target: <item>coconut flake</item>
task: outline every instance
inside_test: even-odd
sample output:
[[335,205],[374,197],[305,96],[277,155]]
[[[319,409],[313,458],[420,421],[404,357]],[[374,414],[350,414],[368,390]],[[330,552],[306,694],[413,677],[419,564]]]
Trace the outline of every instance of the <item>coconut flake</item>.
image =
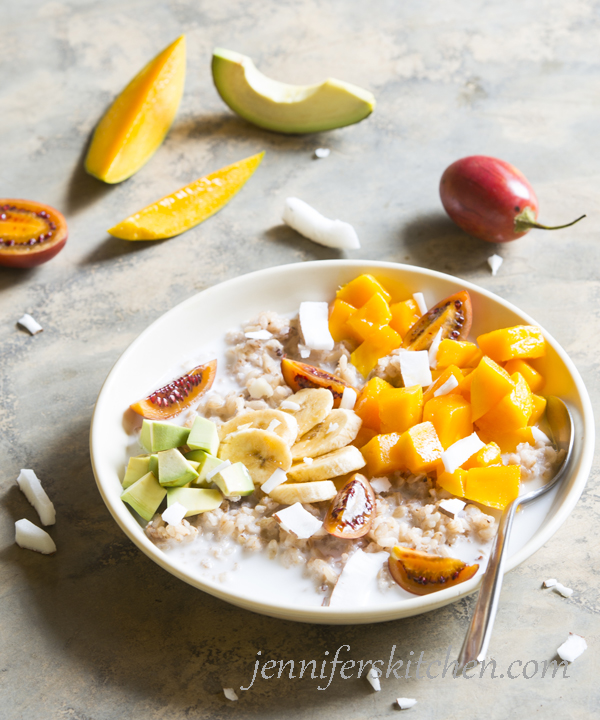
[[303,460],[304,463],[308,465],[311,465],[314,461],[315,460],[311,457],[304,457]]
[[391,486],[391,482],[385,477],[379,478],[372,478],[369,482],[371,486],[376,492],[380,494],[389,490]]
[[206,478],[207,481],[211,481],[214,476],[219,473],[231,464],[231,460],[225,460],[220,464],[207,473]]
[[360,243],[354,228],[348,223],[338,220],[330,220],[306,203],[298,198],[291,197],[286,199],[282,218],[284,222],[305,237],[319,244],[340,249],[355,249],[360,248]]
[[552,579],[545,580],[543,583],[543,587],[546,588],[551,588],[557,585],[557,579],[551,578]]
[[254,399],[270,398],[274,392],[272,387],[264,377],[260,377],[252,380],[248,386],[249,395]]
[[299,353],[302,359],[305,359],[309,357],[311,353],[311,349],[306,346],[298,343],[298,347]]
[[557,649],[557,653],[562,660],[571,663],[587,649],[587,644],[584,638],[581,636],[570,632],[567,640]]
[[27,469],[22,469],[17,479],[19,487],[28,500],[38,513],[42,524],[46,526],[55,524],[56,517],[54,505],[50,500],[33,470]]
[[56,545],[48,533],[26,519],[22,519],[15,522],[15,542],[22,548],[36,551],[45,554],[51,554],[56,552]]
[[322,158],[327,158],[330,154],[330,149],[328,148],[317,148],[314,150],[314,154],[315,158],[324,159]]
[[417,703],[417,699],[407,698],[397,698],[396,702],[401,710],[405,710],[413,707]]
[[551,440],[549,438],[539,427],[535,426],[531,426],[531,433],[536,445],[544,445],[551,444]]
[[335,422],[331,422],[328,427],[326,434],[329,434],[333,432],[339,428],[339,424]]
[[450,375],[450,377],[439,387],[434,391],[434,397],[437,397],[445,395],[449,393],[453,390],[460,384],[454,375]]
[[446,471],[452,473],[461,466],[475,453],[485,446],[485,445],[474,431],[471,435],[456,442],[440,454]]
[[381,671],[377,668],[371,667],[367,673],[366,676],[367,681],[369,682],[373,689],[373,690],[377,692],[381,690],[381,685],[379,679],[381,675]]
[[340,408],[350,410],[354,408],[357,398],[357,394],[354,389],[349,387],[345,387],[342,396],[340,404]]
[[283,410],[299,411],[301,410],[301,406],[297,403],[289,400],[284,400],[280,405],[280,409]]
[[236,701],[238,700],[238,696],[234,690],[233,688],[223,688],[223,691],[224,695],[228,700],[232,701]]
[[493,256],[488,257],[487,261],[491,270],[492,275],[495,276],[503,262],[503,258],[496,254],[491,255]]
[[278,427],[281,423],[278,419],[273,419],[269,424],[269,426],[265,429],[269,432],[274,432],[276,427]]
[[273,489],[277,487],[283,483],[287,480],[287,476],[285,472],[281,468],[277,468],[267,480],[261,485],[261,489],[264,493],[269,494]]
[[43,327],[30,315],[26,313],[16,322],[29,331],[31,335],[34,335],[42,331],[43,331]]
[[245,337],[249,339],[263,340],[267,340],[273,337],[272,333],[268,331],[263,329],[264,330],[245,332]]
[[457,498],[453,498],[447,499],[441,501],[438,506],[439,511],[440,511],[447,516],[452,519],[456,518],[459,514],[464,508],[466,504],[465,502]]
[[432,377],[429,365],[429,358],[427,350],[420,351],[400,350],[399,356],[400,360],[400,367],[404,386],[408,388],[417,385],[425,386],[432,384]]
[[313,350],[324,350],[329,351],[333,349],[334,345],[334,341],[329,330],[328,321],[328,315],[329,311],[327,302],[303,302],[300,304],[299,315],[300,325],[305,344],[309,348]]
[[389,557],[388,553],[366,553],[359,548],[348,560],[341,573],[333,590],[330,601],[330,606],[357,608],[366,604],[371,590],[375,585],[375,579],[382,566],[385,559]]
[[180,525],[187,512],[187,508],[179,502],[175,502],[164,511],[161,516],[164,522],[165,522],[169,525]]
[[428,310],[425,301],[423,293],[418,292],[413,294],[413,299],[416,303],[421,314],[421,315],[425,315]]
[[437,355],[440,344],[442,340],[442,334],[443,330],[441,327],[436,334],[428,351],[429,363],[430,368],[435,369],[437,366]]
[[556,582],[553,588],[553,590],[564,597],[568,598],[573,594],[573,590],[563,585],[560,582]]
[[293,533],[299,539],[308,539],[318,531],[322,527],[323,523],[302,507],[301,503],[297,502],[292,505],[277,512],[273,516],[287,532]]

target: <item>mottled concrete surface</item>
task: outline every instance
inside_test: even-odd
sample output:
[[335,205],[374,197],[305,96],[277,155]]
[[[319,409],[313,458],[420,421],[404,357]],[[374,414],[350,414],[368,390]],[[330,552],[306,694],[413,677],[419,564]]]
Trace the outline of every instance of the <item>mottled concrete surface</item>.
[[[234,704],[224,699],[220,688],[248,684],[258,649],[266,659],[322,659],[346,643],[353,659],[388,659],[393,643],[399,658],[443,659],[450,644],[458,649],[474,599],[426,615],[382,625],[332,628],[277,621],[242,611],[186,586],[149,561],[121,533],[100,499],[89,462],[88,431],[94,403],[105,376],[122,351],[153,319],[199,290],[244,272],[280,264],[339,256],[304,240],[280,224],[283,198],[292,194],[355,224],[364,246],[351,257],[399,261],[454,273],[500,294],[538,319],[566,348],[582,374],[595,403],[599,398],[600,276],[599,213],[600,3],[587,0],[489,3],[482,0],[331,1],[86,0],[51,1],[3,0],[0,30],[0,194],[46,201],[65,212],[72,232],[65,250],[49,264],[25,273],[0,269],[1,604],[0,717],[12,720],[159,718],[375,718],[391,716],[397,695],[418,698],[410,717],[451,719],[524,717],[590,718],[600,704],[598,652],[600,606],[598,468],[596,463],[584,495],[566,523],[545,547],[506,578],[491,651],[502,669],[514,660],[549,660],[570,629],[587,637],[590,649],[570,668],[568,679],[489,679],[384,680],[381,693],[372,693],[364,680],[336,680],[323,692],[311,678],[260,680]],[[266,73],[290,82],[313,82],[328,74],[372,89],[379,101],[375,114],[362,124],[313,137],[282,137],[253,128],[231,114],[213,89],[209,69],[210,51],[216,44],[249,53]],[[188,37],[188,78],[180,113],[164,145],[134,179],[109,188],[84,174],[81,162],[91,131],[111,99],[150,57],[184,31]],[[492,279],[484,261],[494,248],[463,235],[443,216],[437,194],[438,177],[449,161],[471,153],[493,154],[517,164],[537,188],[544,221],[559,224],[587,211],[588,220],[558,234],[535,232],[499,251],[506,260],[498,276]],[[104,230],[131,212],[200,175],[262,149],[268,151],[264,163],[247,187],[222,213],[196,229],[168,242],[129,244],[110,238]],[[14,484],[21,466],[37,470],[57,506],[58,520],[51,532],[60,551],[51,558],[15,547],[13,520],[38,517]],[[552,575],[576,590],[570,600],[540,589],[540,580]],[[14,324],[24,311],[33,314],[46,328],[33,338]],[[311,151],[322,144],[333,150],[327,161],[312,161]]]

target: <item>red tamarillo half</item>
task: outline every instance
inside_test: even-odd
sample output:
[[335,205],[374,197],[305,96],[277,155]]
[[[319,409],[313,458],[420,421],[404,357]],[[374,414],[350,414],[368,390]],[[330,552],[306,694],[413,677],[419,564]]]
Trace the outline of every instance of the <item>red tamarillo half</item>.
[[64,247],[68,234],[67,224],[63,215],[52,207],[33,201],[17,199],[0,199],[0,265],[9,267],[30,268],[50,260]]

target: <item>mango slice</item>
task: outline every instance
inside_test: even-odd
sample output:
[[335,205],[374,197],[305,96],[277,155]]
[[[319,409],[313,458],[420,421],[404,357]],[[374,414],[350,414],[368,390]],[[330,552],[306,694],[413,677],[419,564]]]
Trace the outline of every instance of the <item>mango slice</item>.
[[182,233],[202,222],[222,208],[243,186],[255,171],[264,156],[264,152],[255,155],[223,168],[188,185],[137,212],[108,230],[111,235],[122,239],[134,241],[141,240],[155,240],[173,237]]
[[367,377],[377,364],[380,358],[387,356],[394,350],[400,347],[402,340],[399,334],[392,329],[388,324],[373,331],[365,341],[359,345],[357,349],[351,354],[351,362],[364,377]]
[[423,422],[429,421],[433,424],[440,442],[445,450],[459,440],[473,434],[473,424],[471,420],[471,404],[458,394],[449,394],[435,397],[428,401],[423,410]]
[[444,466],[440,465],[437,469],[438,473],[437,478],[437,485],[456,496],[460,498],[464,497],[464,485],[467,473],[467,471],[461,468],[459,468],[452,473],[445,471]]
[[390,322],[390,326],[404,338],[409,330],[421,317],[417,304],[413,298],[389,305],[392,316]]
[[181,36],[146,65],[133,79],[115,100],[96,128],[85,162],[85,168],[88,173],[107,183],[119,183],[136,173],[149,159],[162,143],[176,115],[184,88],[186,55],[185,36]]
[[497,362],[503,362],[513,359],[532,359],[541,357],[545,355],[545,341],[541,329],[537,326],[531,326],[522,325],[497,330],[478,336],[477,342],[483,353]]
[[349,304],[337,298],[330,307],[329,318],[329,330],[335,342],[350,341],[356,343],[362,342],[363,338],[354,331],[348,324],[349,318],[356,312],[356,308]]
[[402,433],[412,426],[421,422],[423,407],[423,394],[421,386],[416,385],[408,388],[395,388],[391,386],[383,390],[379,396],[379,412],[381,424],[381,429],[383,433],[395,432]]
[[441,458],[442,446],[432,423],[427,421],[415,425],[402,434],[398,442],[391,453],[392,459],[396,459],[399,465],[406,467],[415,475],[431,472],[440,464]]
[[375,331],[389,324],[391,317],[391,313],[386,299],[379,293],[375,293],[369,300],[348,319],[347,323],[352,330],[360,337],[361,341],[365,340]]
[[509,361],[504,365],[504,369],[512,376],[516,371],[523,376],[533,393],[538,393],[543,387],[545,383],[545,379],[530,363],[525,360],[519,359],[514,359]]
[[434,377],[434,382],[428,387],[423,396],[423,402],[425,404],[434,397],[435,392],[453,375],[459,384],[454,390],[450,391],[450,394],[459,394],[459,387],[464,378],[463,373],[459,368],[451,364],[450,366],[440,371],[432,371],[432,378],[436,372],[437,377]]
[[519,492],[521,469],[519,465],[510,465],[506,466],[493,466],[469,469],[466,474],[464,497],[468,499],[496,509],[503,509],[518,496]]
[[484,357],[475,370],[471,373],[470,390],[470,400],[472,404],[472,420],[476,421],[496,405],[506,395],[513,390],[514,384],[507,372],[489,357]]
[[510,377],[514,384],[514,389],[502,398],[499,403],[492,408],[476,421],[478,426],[485,434],[492,436],[508,433],[519,428],[526,427],[533,410],[533,396],[524,378],[519,373],[515,373]]
[[377,434],[366,445],[361,448],[361,452],[367,464],[365,468],[366,474],[370,477],[377,477],[387,475],[397,470],[403,469],[397,459],[392,457],[392,451],[400,439],[399,433]]
[[363,420],[363,427],[371,428],[378,432],[381,432],[381,425],[379,407],[380,394],[385,391],[393,389],[391,385],[379,377],[375,377],[368,381],[359,394],[353,410]]
[[449,339],[445,339],[441,341],[438,349],[436,359],[437,363],[436,368],[441,369],[454,365],[460,368],[476,366],[482,358],[482,352],[474,343]]
[[535,425],[541,418],[545,411],[547,402],[545,397],[534,394],[533,393],[532,398],[533,408],[532,413],[529,419],[528,425]]
[[384,297],[387,303],[391,299],[389,294],[376,278],[368,274],[364,274],[357,277],[338,290],[336,297],[358,309],[366,304],[373,295],[378,293]]

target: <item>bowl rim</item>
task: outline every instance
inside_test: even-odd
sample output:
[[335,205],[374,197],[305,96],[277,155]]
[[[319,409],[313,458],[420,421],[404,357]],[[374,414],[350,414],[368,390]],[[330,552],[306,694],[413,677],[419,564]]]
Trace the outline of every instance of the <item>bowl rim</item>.
[[188,584],[235,605],[264,615],[304,622],[328,624],[355,624],[387,621],[434,610],[478,590],[481,582],[481,574],[457,586],[426,595],[404,600],[400,606],[398,600],[372,608],[335,608],[315,606],[306,607],[295,603],[269,603],[238,595],[222,588],[216,581],[194,577],[169,561],[167,555],[149,540],[138,523],[118,497],[115,503],[106,486],[94,454],[104,402],[104,393],[118,375],[122,365],[158,324],[176,313],[185,312],[186,307],[195,303],[199,295],[226,292],[242,280],[259,282],[264,278],[283,272],[309,272],[314,268],[328,267],[332,269],[359,268],[366,272],[385,270],[423,276],[460,284],[464,289],[475,292],[513,312],[529,324],[540,326],[546,339],[552,346],[569,371],[581,403],[582,443],[579,454],[579,469],[568,491],[549,520],[543,523],[521,549],[506,559],[504,572],[508,572],[533,554],[546,543],[567,518],[582,494],[592,466],[595,441],[592,404],[582,379],[573,362],[557,341],[536,321],[510,302],[475,284],[452,275],[421,267],[386,261],[336,259],[293,263],[266,268],[236,276],[193,295],[159,316],[132,341],[112,367],[100,389],[93,413],[90,429],[90,454],[95,480],[104,503],[121,529],[137,547],[161,567]]

